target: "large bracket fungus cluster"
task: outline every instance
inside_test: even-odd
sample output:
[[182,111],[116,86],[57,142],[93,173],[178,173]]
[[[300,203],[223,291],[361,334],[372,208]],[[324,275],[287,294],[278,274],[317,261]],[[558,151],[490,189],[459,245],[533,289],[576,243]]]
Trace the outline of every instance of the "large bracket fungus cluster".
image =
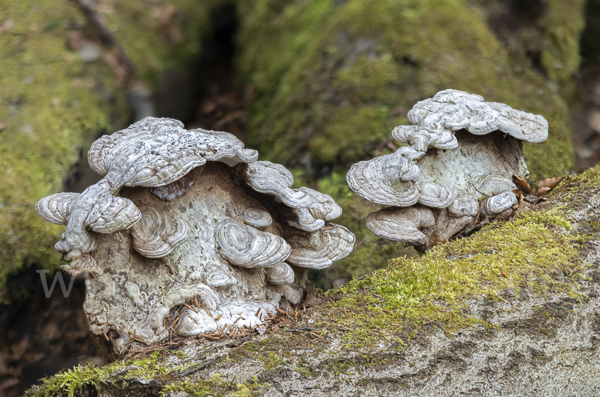
[[539,143],[548,137],[548,123],[543,117],[516,110],[504,104],[487,102],[480,96],[454,90],[445,90],[436,94],[433,98],[418,102],[407,115],[412,125],[396,127],[392,133],[393,138],[406,145],[401,147],[394,153],[354,164],[347,175],[350,188],[366,200],[388,207],[368,215],[366,223],[372,232],[383,238],[407,242],[421,248],[430,246],[436,242],[446,240],[461,231],[479,215],[492,216],[503,213],[518,202],[511,190],[516,189],[512,177],[528,177],[528,171],[522,155],[522,142]]
[[293,176],[284,166],[258,160],[258,151],[245,149],[243,143],[229,133],[200,130],[185,130],[177,120],[148,117],[123,130],[96,140],[88,154],[89,165],[104,178],[81,193],[59,193],[41,199],[35,206],[40,215],[50,222],[68,226],[56,248],[69,263],[64,269],[76,276],[85,276],[87,292],[84,308],[94,334],[111,339],[115,350],[120,353],[165,339],[170,328],[164,320],[172,308],[192,299],[199,304],[200,309],[185,308],[173,328],[179,335],[188,336],[220,330],[232,331],[236,327],[255,327],[276,310],[282,297],[296,305],[302,300],[306,287],[306,268],[322,269],[351,252],[355,241],[354,235],[344,227],[327,222],[341,215],[341,209],[331,197],[308,188],[292,189]]

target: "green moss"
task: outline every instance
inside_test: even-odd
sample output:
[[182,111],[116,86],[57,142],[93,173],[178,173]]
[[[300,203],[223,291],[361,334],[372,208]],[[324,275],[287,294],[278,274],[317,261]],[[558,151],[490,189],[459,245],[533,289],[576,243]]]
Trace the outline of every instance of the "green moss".
[[289,165],[310,164],[311,169],[304,172],[303,184],[313,184],[339,200],[345,212],[340,221],[357,235],[357,251],[331,271],[322,285],[339,276],[359,275],[385,265],[389,252],[400,249],[370,235],[363,225],[368,206],[348,194],[343,178],[352,163],[384,154],[394,126],[409,123],[405,116],[416,101],[433,96],[439,90],[453,88],[479,94],[489,101],[503,102],[517,109],[544,115],[550,126],[548,142],[524,145],[524,154],[534,180],[565,174],[572,168],[574,158],[570,134],[571,124],[567,105],[559,90],[574,73],[579,63],[577,38],[581,29],[581,0],[546,2],[545,12],[537,23],[536,49],[544,50],[543,68],[553,68],[550,74],[541,74],[526,53],[531,43],[518,35],[511,43],[502,43],[489,28],[483,8],[491,3],[460,0],[425,1],[417,0],[351,0],[344,2],[329,0],[297,0],[285,3],[268,0],[245,2],[241,11],[240,52],[238,63],[246,80],[256,85],[257,98],[248,111],[250,134],[248,145],[259,149],[261,158]]
[[[200,2],[193,0],[171,0],[167,3],[157,2],[150,3],[122,0],[104,1],[104,5],[113,5],[114,11],[102,14],[103,16],[135,66],[138,77],[148,82],[156,82],[162,71],[184,68],[189,61],[198,56],[201,49],[201,40],[206,34],[210,26],[210,11],[223,4],[230,3],[232,0],[207,0]],[[161,14],[166,15],[166,8],[172,5],[176,10],[169,22],[165,24],[161,20]]]
[[102,384],[109,380],[114,385],[122,381],[126,382],[134,377],[157,380],[164,384],[161,391],[161,395],[171,392],[183,391],[193,396],[215,396],[228,395],[242,397],[256,395],[261,388],[267,388],[269,384],[259,383],[257,378],[253,378],[249,381],[241,383],[224,379],[219,375],[215,375],[208,379],[191,379],[179,380],[181,375],[188,369],[195,365],[189,362],[177,363],[181,361],[181,354],[170,354],[163,352],[156,352],[145,358],[134,360],[117,361],[105,366],[96,366],[92,364],[79,365],[72,369],[62,372],[44,380],[43,385],[34,397],[72,396],[85,395],[84,390],[98,390]]
[[304,49],[314,37],[314,31],[320,28],[335,8],[333,1],[327,0],[286,2],[287,4],[277,0],[239,0],[238,5],[240,19],[243,23],[238,36],[239,45],[242,51],[239,56],[239,68],[260,91],[270,91],[275,90],[278,82],[288,69],[293,66]]
[[182,373],[195,365],[188,362],[179,364],[173,362],[173,358],[180,355],[170,355],[164,352],[156,352],[145,358],[134,360],[117,361],[105,366],[96,366],[92,364],[79,365],[72,369],[65,371],[43,380],[43,384],[34,397],[74,396],[85,395],[85,390],[97,390],[109,380],[114,385],[122,381],[126,382],[135,377],[155,380],[164,384],[160,393],[163,397],[166,393],[182,391],[194,396],[217,396],[228,395],[242,397],[256,395],[261,388],[267,388],[269,384],[259,383],[256,377],[247,382],[239,383],[234,380],[227,380],[219,375],[215,375],[206,380],[185,378],[185,380],[179,380]]
[[[550,291],[562,291],[574,297],[578,296],[576,281],[583,266],[578,259],[580,245],[586,238],[572,233],[570,224],[567,219],[560,215],[563,211],[559,206],[550,210],[520,213],[511,221],[504,223],[492,223],[471,237],[453,241],[434,248],[420,258],[401,258],[392,260],[386,270],[380,270],[331,293],[331,297],[338,299],[323,311],[330,324],[318,324],[333,330],[343,327],[347,330],[343,337],[349,345],[372,345],[379,340],[396,340],[402,345],[416,334],[424,324],[435,324],[450,333],[477,324],[489,325],[469,315],[467,311],[467,299],[501,299],[500,291],[509,289],[516,293],[523,289],[542,295]],[[567,280],[556,280],[552,276],[557,270],[566,275]]]
[[[382,141],[385,133],[388,129],[388,125],[387,121],[389,113],[389,109],[381,106],[370,106],[366,105],[357,107],[347,107],[339,110],[329,124],[324,132],[324,136],[317,137],[311,140],[309,144],[310,150],[323,161],[334,163],[340,161],[346,163],[356,158],[362,154],[365,146],[373,141],[373,135],[378,135]],[[356,130],[372,130],[374,134],[349,134],[349,131]],[[334,142],[344,142],[345,147],[343,151],[336,145],[331,144],[332,140]]]
[[[336,164],[343,173],[352,162],[373,155],[378,143],[388,138],[392,126],[405,121],[403,117],[415,102],[450,87],[483,95],[487,100],[504,102],[518,109],[543,114],[550,122],[550,138],[545,144],[525,146],[526,157],[535,176],[565,174],[573,165],[568,111],[564,100],[548,86],[546,78],[534,71],[532,65],[517,65],[487,26],[484,15],[462,0],[425,1],[407,0],[362,1],[351,0],[336,7],[333,0],[298,0],[289,4],[274,6],[272,0],[257,1],[253,12],[244,22],[240,37],[242,52],[239,62],[249,80],[257,83],[259,99],[250,112],[250,124],[253,144],[260,146],[262,157],[286,164],[292,163],[304,152],[309,152],[314,162]],[[552,6],[543,21],[549,36],[556,38],[547,51],[562,60],[559,80],[572,74],[579,60],[569,55],[579,50],[575,41],[581,22],[580,8],[571,5],[568,14],[575,20],[566,24],[567,15],[561,13],[562,6]],[[310,14],[303,23],[286,24],[303,13]],[[263,48],[276,50],[256,51],[250,40]]]
[[273,352],[269,352],[268,355],[263,361],[265,371],[268,371],[274,368],[282,363],[282,360],[276,355]]
[[545,41],[542,50],[541,61],[550,79],[560,86],[570,85],[573,77],[578,70],[581,60],[579,48],[580,37],[584,27],[584,18],[585,0],[550,0],[547,5],[547,9],[542,18],[541,25]]
[[227,381],[222,379],[218,374],[207,380],[200,379],[196,380],[185,379],[187,380],[175,383],[171,385],[165,386],[161,392],[162,397],[168,392],[184,392],[191,396],[217,396],[228,395],[232,397],[249,397],[258,395],[260,388],[265,388],[270,386],[268,383],[262,384],[258,383],[258,380],[255,376],[250,382],[244,383],[237,383],[234,381]]
[[[58,257],[51,248],[58,239],[63,228],[43,221],[34,210],[34,204],[39,198],[58,191],[69,168],[79,157],[84,138],[109,128],[108,102],[104,101],[90,88],[99,86],[116,94],[112,99],[113,104],[123,105],[124,95],[115,88],[110,70],[97,64],[87,65],[66,49],[65,37],[68,30],[62,25],[79,18],[76,10],[66,3],[57,4],[52,1],[24,1],[3,3],[0,7],[0,15],[13,20],[14,26],[0,35],[0,87],[0,120],[6,125],[0,132],[0,263],[0,303],[5,299],[4,283],[8,274],[28,262],[42,263],[49,267],[58,263]],[[44,29],[57,21],[61,22],[53,29]]]
[[186,381],[179,382],[173,385],[169,385],[162,389],[161,395],[164,396],[167,392],[171,393],[176,392],[184,392],[192,396],[207,396],[212,395],[212,388],[215,384],[220,385],[220,377],[216,376],[209,380],[199,380],[195,382],[188,379],[184,380]]
[[[336,202],[343,208],[343,215],[336,219],[335,223],[343,225],[353,232],[356,238],[355,248],[351,255],[338,261],[331,267],[319,272],[317,277],[312,277],[319,288],[328,289],[334,279],[342,277],[350,280],[386,266],[389,259],[401,256],[414,256],[415,252],[412,248],[408,248],[403,244],[380,238],[372,233],[366,226],[364,220],[369,213],[376,211],[379,207],[366,201],[358,199],[348,186],[344,174],[334,172],[327,178],[322,178],[312,185],[316,189],[333,197]],[[296,169],[294,173],[297,186],[311,186],[310,178],[304,171]]]
[[96,366],[92,364],[79,365],[72,369],[56,374],[52,378],[44,379],[42,388],[35,395],[35,397],[42,397],[65,396],[72,397],[76,395],[80,395],[85,388],[90,388],[98,389],[100,384],[109,379],[117,383],[121,378],[134,376],[150,378],[167,375],[174,371],[183,371],[191,366],[190,364],[180,365],[165,362],[162,357],[163,353],[157,352],[145,358],[137,360],[116,361],[111,364],[103,366]]
[[[281,377],[281,371],[295,371],[308,378],[336,375],[340,382],[346,382],[344,375],[391,364],[405,359],[402,350],[418,335],[439,327],[450,337],[455,332],[477,325],[491,329],[497,326],[470,315],[470,305],[489,305],[495,300],[509,300],[525,288],[534,297],[551,293],[555,297],[565,294],[579,300],[578,282],[584,278],[582,272],[591,265],[582,263],[582,247],[590,236],[574,233],[565,204],[556,204],[558,196],[563,203],[579,205],[591,189],[598,190],[600,185],[600,166],[574,178],[568,178],[552,192],[550,203],[535,211],[518,213],[511,221],[491,223],[469,237],[439,245],[420,257],[392,259],[386,270],[380,270],[327,294],[331,301],[313,310],[309,322],[318,336],[285,332],[229,349],[223,357],[213,359],[212,368],[227,368],[233,363],[261,362],[255,373],[263,381],[271,376]],[[135,375],[155,380],[162,388],[163,393],[181,391],[193,395],[253,395],[270,386],[257,378],[242,383],[216,375],[208,379],[184,378],[185,371],[196,366],[181,361],[184,357],[179,351],[169,356],[159,352],[143,360],[117,362],[103,367],[81,366],[45,380],[37,396],[72,395],[85,388],[99,385],[115,372],[129,366],[129,370],[111,377],[112,385],[125,384]],[[327,359],[312,367],[304,361],[304,357],[317,356],[322,352],[328,352]],[[340,335],[345,344],[342,349],[334,348],[331,341]],[[396,349],[378,347],[380,341],[397,342]],[[542,305],[538,314],[542,318],[554,316]],[[599,230],[598,221],[589,222],[595,232]],[[551,329],[539,328],[540,333],[550,333]],[[304,318],[296,327],[307,325]],[[563,310],[571,310],[565,307],[556,307]]]
[[600,188],[600,166],[595,166],[595,167],[585,171],[584,173],[578,174],[564,179],[550,194],[553,195],[558,195],[563,193],[566,191],[573,193],[589,193],[593,191],[598,191]]
[[[68,172],[94,138],[103,133],[110,133],[127,122],[129,115],[125,89],[117,86],[113,72],[103,61],[85,62],[66,47],[66,38],[77,31],[69,26],[86,25],[84,17],[72,3],[46,0],[13,1],[0,4],[0,23],[11,20],[14,26],[0,33],[0,122],[4,126],[0,131],[0,302],[8,302],[5,281],[9,274],[32,263],[51,269],[56,269],[60,258],[53,248],[64,228],[43,221],[34,210],[35,202],[45,196],[60,191]],[[192,0],[175,0],[171,2],[179,11],[172,22],[172,27],[179,30],[182,38],[180,43],[172,43],[157,17],[163,6],[120,0],[103,2],[103,17],[134,63],[139,77],[149,82],[156,81],[160,72],[184,63],[199,52],[200,39],[207,26],[208,11],[220,1],[215,0],[199,4]],[[89,36],[94,37],[95,33],[89,30]]]

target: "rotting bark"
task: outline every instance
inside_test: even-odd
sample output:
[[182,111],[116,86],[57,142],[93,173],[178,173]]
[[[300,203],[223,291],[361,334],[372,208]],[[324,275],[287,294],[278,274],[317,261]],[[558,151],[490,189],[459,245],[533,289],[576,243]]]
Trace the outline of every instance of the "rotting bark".
[[[51,391],[65,394],[72,389],[76,395],[128,396],[240,395],[305,395],[309,396],[402,395],[444,396],[453,395],[595,395],[600,389],[600,317],[600,280],[598,247],[600,243],[600,170],[595,169],[561,184],[547,202],[524,211],[506,223],[490,225],[471,237],[439,246],[416,261],[397,260],[387,269],[351,283],[349,287],[317,306],[308,308],[296,323],[294,314],[284,314],[289,324],[278,331],[251,338],[213,342],[191,340],[179,352],[167,351],[136,362],[115,362],[109,366],[78,368],[72,375],[66,374],[47,379],[45,389],[30,389],[29,396]],[[447,262],[466,267],[470,258],[488,258],[498,278],[488,276],[485,263],[473,263],[474,268],[466,273],[481,278],[452,280],[442,273],[440,282],[452,285],[453,293],[442,285],[437,293],[446,297],[456,293],[457,300],[433,300],[434,312],[420,311],[427,303],[428,290],[408,294],[399,287],[389,295],[381,296],[375,281],[385,284],[407,268],[435,258],[440,252]],[[487,242],[478,253],[463,250],[472,240]],[[504,243],[498,236],[513,231],[524,243],[515,245],[508,235]],[[403,303],[392,305],[388,299],[396,293]],[[470,284],[465,294],[455,286]],[[404,322],[400,324],[396,312],[404,312]],[[309,306],[315,303],[315,297],[309,297]],[[97,383],[98,393],[92,385],[92,380]],[[545,246],[536,247],[536,239]]]

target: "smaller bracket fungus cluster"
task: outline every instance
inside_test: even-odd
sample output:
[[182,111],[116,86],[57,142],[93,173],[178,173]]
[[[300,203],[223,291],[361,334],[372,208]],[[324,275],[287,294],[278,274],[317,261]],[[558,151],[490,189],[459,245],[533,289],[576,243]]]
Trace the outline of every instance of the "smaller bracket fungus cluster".
[[193,299],[200,307],[186,306],[173,328],[179,335],[190,336],[221,330],[233,332],[236,327],[254,327],[275,312],[282,297],[296,305],[303,299],[306,288],[306,268],[321,269],[350,254],[356,238],[347,228],[328,222],[341,215],[342,210],[331,197],[308,188],[292,189],[294,178],[285,167],[265,161],[257,161],[258,152],[244,148],[241,141],[228,133],[200,130],[185,130],[177,120],[148,117],[123,130],[96,140],[88,154],[90,167],[105,177],[81,193],[59,193],[41,199],[35,206],[39,214],[49,222],[66,225],[66,230],[55,247],[69,263],[64,269],[73,275],[86,277],[87,294],[84,306],[93,333],[111,341],[116,352],[120,353],[160,341],[169,335],[170,327],[164,321],[174,307]]
[[407,114],[412,125],[396,127],[392,133],[393,138],[406,145],[401,147],[394,153],[354,164],[347,175],[348,185],[361,197],[374,203],[389,207],[367,215],[366,224],[373,233],[387,239],[406,242],[425,249],[438,241],[447,239],[460,232],[480,214],[491,217],[504,212],[517,203],[512,176],[527,177],[528,171],[522,155],[522,142],[539,143],[548,137],[548,123],[543,117],[516,110],[504,104],[484,101],[482,97],[455,90],[445,90],[436,94],[433,98],[418,102]]

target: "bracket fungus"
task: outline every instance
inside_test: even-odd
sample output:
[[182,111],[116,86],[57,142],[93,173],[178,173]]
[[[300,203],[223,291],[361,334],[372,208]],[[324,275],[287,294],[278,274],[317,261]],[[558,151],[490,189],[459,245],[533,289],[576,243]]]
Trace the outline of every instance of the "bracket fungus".
[[[293,176],[284,166],[259,160],[256,150],[245,149],[241,141],[229,133],[201,130],[186,130],[177,120],[148,117],[123,130],[95,141],[88,154],[89,165],[104,178],[81,193],[59,193],[41,199],[36,205],[37,212],[47,221],[68,226],[56,247],[70,263],[64,268],[68,273],[86,278],[86,299],[84,308],[94,334],[111,342],[115,352],[122,353],[161,341],[173,330],[179,335],[189,336],[246,326],[255,327],[276,311],[282,298],[296,304],[302,300],[307,287],[306,268],[324,268],[351,252],[355,239],[348,229],[328,222],[341,214],[341,209],[331,197],[307,188],[293,189]],[[171,324],[167,324],[166,318],[176,306],[183,310]],[[185,301],[197,303],[196,309]]]
[[527,178],[529,174],[522,153],[522,142],[536,143],[544,141],[548,135],[548,123],[543,117],[516,110],[504,104],[487,102],[480,96],[450,89],[439,92],[432,98],[418,102],[408,113],[408,118],[413,125],[395,127],[392,133],[393,138],[405,145],[393,153],[354,164],[346,176],[351,189],[364,199],[388,207],[367,216],[366,226],[378,236],[391,240],[407,242],[420,248],[425,248],[454,236],[474,221],[479,214],[490,217],[503,213],[518,202],[512,190],[516,188],[512,177],[519,179]]

